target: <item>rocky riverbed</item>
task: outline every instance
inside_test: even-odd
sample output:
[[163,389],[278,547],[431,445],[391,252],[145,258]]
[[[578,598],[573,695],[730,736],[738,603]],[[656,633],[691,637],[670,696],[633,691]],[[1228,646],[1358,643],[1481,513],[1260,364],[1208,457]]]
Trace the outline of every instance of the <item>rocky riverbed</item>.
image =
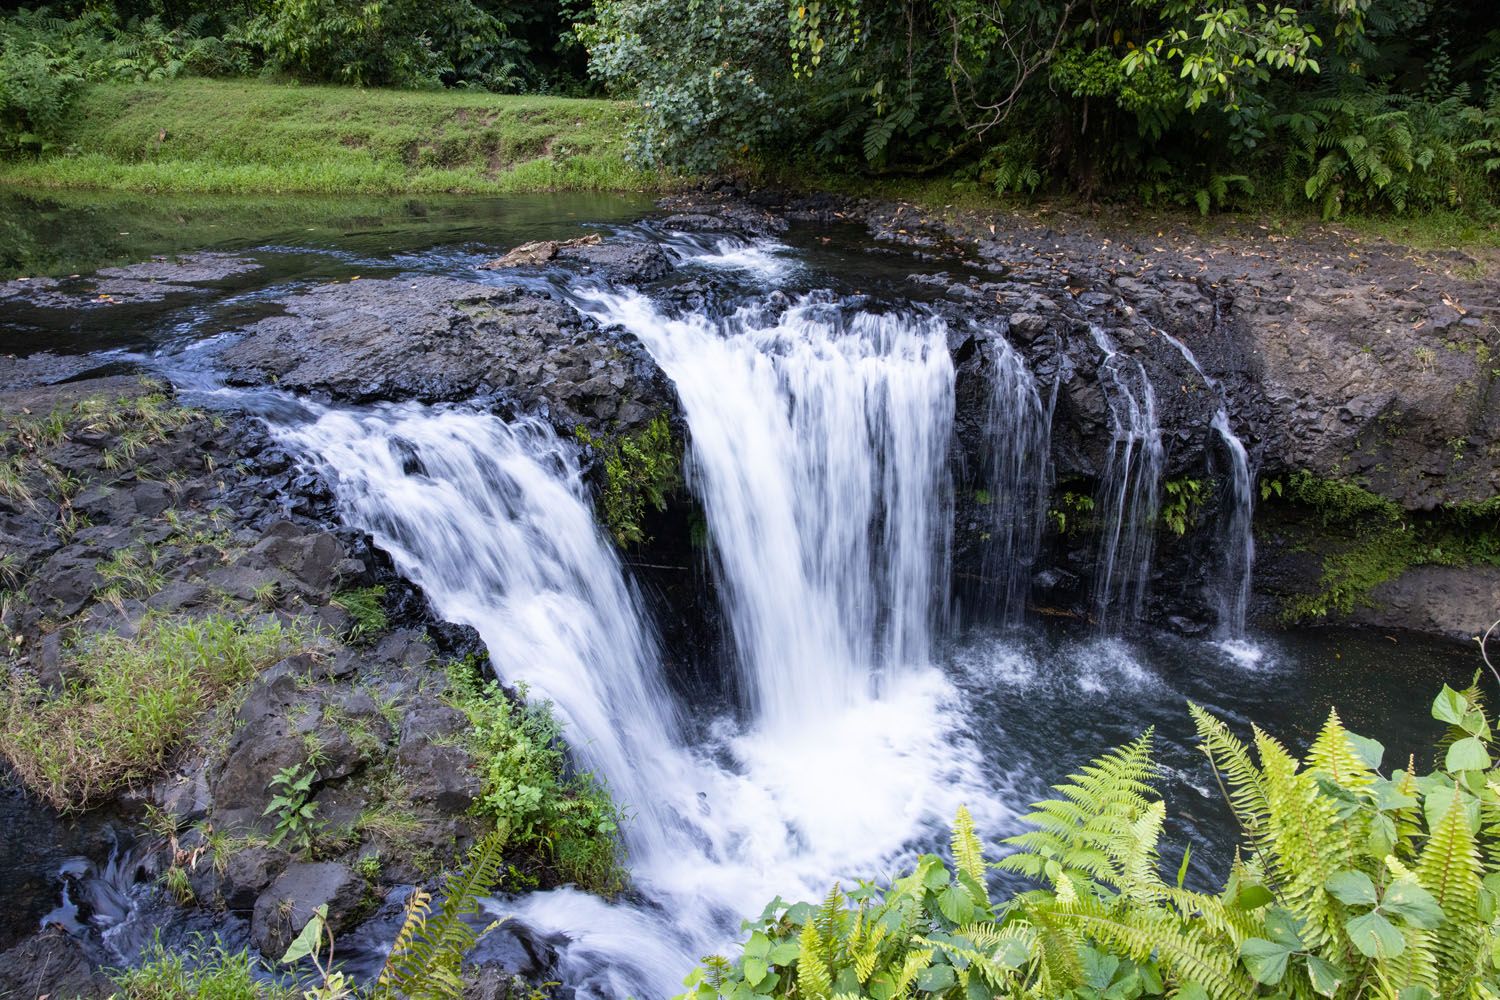
[[[989,517],[984,477],[996,344],[1003,339],[1049,392],[1051,493],[1090,497],[1105,473],[1114,429],[1102,341],[1139,363],[1155,392],[1166,482],[1197,483],[1180,532],[1160,530],[1147,621],[1195,634],[1213,621],[1203,595],[1227,498],[1225,455],[1214,417],[1225,409],[1259,476],[1255,616],[1265,624],[1330,588],[1330,572],[1368,541],[1358,520],[1339,522],[1313,494],[1378,504],[1425,545],[1330,617],[1467,638],[1500,612],[1500,569],[1479,544],[1458,558],[1431,549],[1455,533],[1500,538],[1492,500],[1500,490],[1500,291],[1491,260],[1415,253],[1329,231],[1294,237],[1246,226],[1203,234],[1177,221],[1152,227],[1052,214],[1002,216],[824,197],[801,198],[724,189],[669,198],[647,232],[638,227],[519,258],[495,284],[478,263],[463,277],[402,272],[322,282],[241,307],[193,357],[192,372],[232,386],[346,404],[417,400],[544,416],[561,435],[587,437],[591,481],[602,497],[612,487],[611,450],[666,415],[679,451],[687,431],[672,384],[635,336],[579,314],[562,292],[590,281],[643,288],[670,310],[727,310],[724,289],[681,273],[664,233],[702,240],[849,239],[947,327],[956,380],[954,596],[961,605],[988,585]],[[141,380],[152,359],[34,351],[0,359],[4,476],[0,483],[0,612],[15,713],[62,698],[76,685],[95,636],[148,637],[160,621],[233,620],[242,631],[279,627],[298,638],[208,705],[150,774],[135,774],[83,802],[92,821],[137,830],[138,849],[92,847],[91,870],[73,878],[186,912],[274,960],[320,904],[337,932],[389,924],[408,886],[434,884],[481,832],[471,808],[481,788],[455,688],[484,652],[473,631],[441,622],[368,539],[339,525],[329,484],[296,464],[249,411],[180,407],[170,386]],[[625,558],[650,598],[680,681],[711,687],[724,631],[701,556],[702,510],[683,489],[653,509]],[[236,254],[208,254],[83,277],[0,284],[0,302],[19,329],[116,314],[234,287],[257,265]],[[100,932],[131,917],[82,907],[58,929],[29,934],[57,903],[42,894],[12,921],[0,960],[0,991],[108,993],[100,968],[121,960]],[[1098,554],[1096,522],[1054,499],[1026,599],[1035,611],[1084,629]],[[314,760],[309,794],[329,835],[315,853],[272,846],[267,809],[277,774]],[[489,994],[550,975],[548,943],[517,935],[500,939],[473,975]],[[557,874],[532,865],[531,884],[551,884]]]

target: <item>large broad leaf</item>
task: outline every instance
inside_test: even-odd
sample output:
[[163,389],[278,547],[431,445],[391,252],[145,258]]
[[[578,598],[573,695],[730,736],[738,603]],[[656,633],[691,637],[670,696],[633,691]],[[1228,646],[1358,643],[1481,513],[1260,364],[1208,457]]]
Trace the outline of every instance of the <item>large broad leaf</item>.
[[1445,760],[1445,769],[1450,772],[1488,769],[1491,763],[1491,758],[1483,742],[1476,737],[1469,736],[1450,744]]
[[1470,709],[1467,700],[1461,694],[1445,684],[1432,705],[1432,716],[1437,719],[1455,725],[1460,725],[1465,714]]
[[800,943],[795,940],[788,940],[774,946],[769,953],[769,961],[778,966],[785,966],[797,959],[800,953]]
[[1378,911],[1372,911],[1347,921],[1345,927],[1350,939],[1363,955],[1373,958],[1396,958],[1404,951],[1405,942],[1399,930]]
[[1368,876],[1361,872],[1353,870],[1344,870],[1336,873],[1327,880],[1326,889],[1344,904],[1352,906],[1374,906],[1377,902],[1377,895],[1374,883]]
[[1253,883],[1247,883],[1239,886],[1231,905],[1237,908],[1247,910],[1255,910],[1274,901],[1274,896],[1264,885]]
[[1275,985],[1284,978],[1289,958],[1295,949],[1284,944],[1260,938],[1248,938],[1241,944],[1240,957],[1245,966],[1255,980],[1266,985]]
[[1085,946],[1080,951],[1081,964],[1086,983],[1096,990],[1103,991],[1112,983],[1120,965],[1119,958]]
[[952,967],[947,965],[932,965],[918,973],[916,983],[919,989],[929,992],[940,992],[953,986],[956,981],[955,973]]
[[752,987],[758,986],[768,973],[768,962],[763,958],[756,958],[748,956],[742,959],[741,967],[744,981]]
[[966,924],[973,916],[974,904],[967,889],[960,884],[953,883],[936,895],[938,907],[944,917],[956,924]]
[[1445,914],[1433,895],[1424,888],[1414,878],[1404,877],[1393,882],[1386,892],[1381,904],[1382,909],[1399,917],[1412,926],[1431,929],[1442,923]]
[[328,908],[326,904],[316,908],[297,937],[291,944],[280,960],[282,964],[290,965],[313,953],[318,949],[327,918]]
[[770,940],[766,934],[760,931],[755,931],[751,935],[744,948],[744,955],[748,957],[763,958],[769,953],[771,946]]
[[1385,748],[1379,741],[1352,733],[1346,733],[1347,737],[1357,755],[1366,766],[1372,770],[1378,770],[1384,755]]
[[1265,927],[1268,938],[1293,950],[1301,950],[1304,946],[1300,933],[1302,926],[1301,920],[1283,908],[1275,907],[1267,911]]
[[1437,996],[1427,987],[1419,985],[1414,985],[1403,988],[1398,995],[1398,1000],[1437,1000]]
[[1322,996],[1333,997],[1343,981],[1347,979],[1347,972],[1338,966],[1315,955],[1307,955],[1307,962],[1309,978],[1314,989]]

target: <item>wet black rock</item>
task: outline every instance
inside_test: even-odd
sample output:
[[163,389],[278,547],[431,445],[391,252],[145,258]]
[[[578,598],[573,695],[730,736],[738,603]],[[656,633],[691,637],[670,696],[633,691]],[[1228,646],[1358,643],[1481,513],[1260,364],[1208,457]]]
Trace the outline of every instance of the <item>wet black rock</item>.
[[668,382],[636,338],[621,331],[604,329],[547,294],[441,278],[423,277],[326,285],[284,301],[285,314],[256,322],[219,359],[234,384],[274,384],[284,389],[359,402],[383,400],[465,401],[489,395],[525,411],[543,411],[566,433],[581,423],[600,432],[636,429],[673,404]]
[[60,930],[49,930],[28,939],[0,956],[0,996],[20,1000],[39,1000],[52,997],[65,997],[74,1000],[109,997],[114,993],[111,981],[94,968],[87,956],[82,942]]
[[347,926],[365,901],[366,885],[362,878],[346,866],[332,862],[295,863],[286,868],[255,902],[251,923],[252,943],[262,955],[272,960],[279,959],[319,907],[327,906],[327,926],[335,934]]
[[565,265],[576,268],[587,274],[597,274],[612,284],[638,284],[659,280],[672,270],[672,261],[661,247],[653,243],[631,241],[627,242],[604,242],[563,247],[557,252],[556,260]]

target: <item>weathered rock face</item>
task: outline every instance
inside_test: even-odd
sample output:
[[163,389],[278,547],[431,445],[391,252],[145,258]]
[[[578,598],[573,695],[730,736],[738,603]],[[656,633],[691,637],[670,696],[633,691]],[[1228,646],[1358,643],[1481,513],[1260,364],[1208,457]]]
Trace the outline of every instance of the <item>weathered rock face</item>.
[[[382,400],[463,401],[490,396],[523,410],[545,412],[564,433],[581,424],[601,433],[635,429],[670,406],[671,389],[640,343],[621,331],[603,330],[565,304],[544,294],[435,277],[406,280],[361,281],[323,286],[285,301],[286,314],[256,322],[220,359],[231,383],[245,385],[270,383],[295,392],[321,394],[358,403]],[[581,246],[579,252],[605,249]]]
[[0,995],[18,1000],[39,1000],[46,997],[65,997],[80,1000],[109,997],[114,993],[113,983],[90,963],[81,942],[61,930],[49,930],[28,939],[0,956]]

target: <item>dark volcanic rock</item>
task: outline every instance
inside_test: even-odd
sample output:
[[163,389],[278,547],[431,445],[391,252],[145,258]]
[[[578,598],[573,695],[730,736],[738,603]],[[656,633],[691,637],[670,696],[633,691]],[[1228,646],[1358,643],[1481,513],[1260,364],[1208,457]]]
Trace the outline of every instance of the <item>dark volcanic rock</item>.
[[580,265],[585,273],[598,273],[614,284],[649,282],[665,276],[672,268],[671,260],[660,246],[653,243],[627,242],[611,243],[577,244],[559,249],[557,259],[563,262]]
[[365,896],[365,881],[346,866],[329,862],[291,864],[257,899],[254,906],[251,927],[252,941],[261,954],[273,960],[280,957],[320,906],[327,906],[328,928],[335,933],[344,927],[359,908]]
[[522,409],[543,409],[566,432],[581,423],[601,431],[632,430],[671,405],[670,386],[642,346],[626,333],[602,329],[564,304],[543,294],[434,277],[329,284],[285,301],[286,315],[261,320],[220,356],[230,381],[237,384],[271,383],[296,392],[321,393],[353,401],[401,399],[456,401],[494,394]]
[[0,956],[0,997],[30,1000],[46,997],[63,997],[80,999],[112,996],[114,986],[105,976],[94,970],[85,954],[82,943],[61,930],[49,930],[30,938]]

